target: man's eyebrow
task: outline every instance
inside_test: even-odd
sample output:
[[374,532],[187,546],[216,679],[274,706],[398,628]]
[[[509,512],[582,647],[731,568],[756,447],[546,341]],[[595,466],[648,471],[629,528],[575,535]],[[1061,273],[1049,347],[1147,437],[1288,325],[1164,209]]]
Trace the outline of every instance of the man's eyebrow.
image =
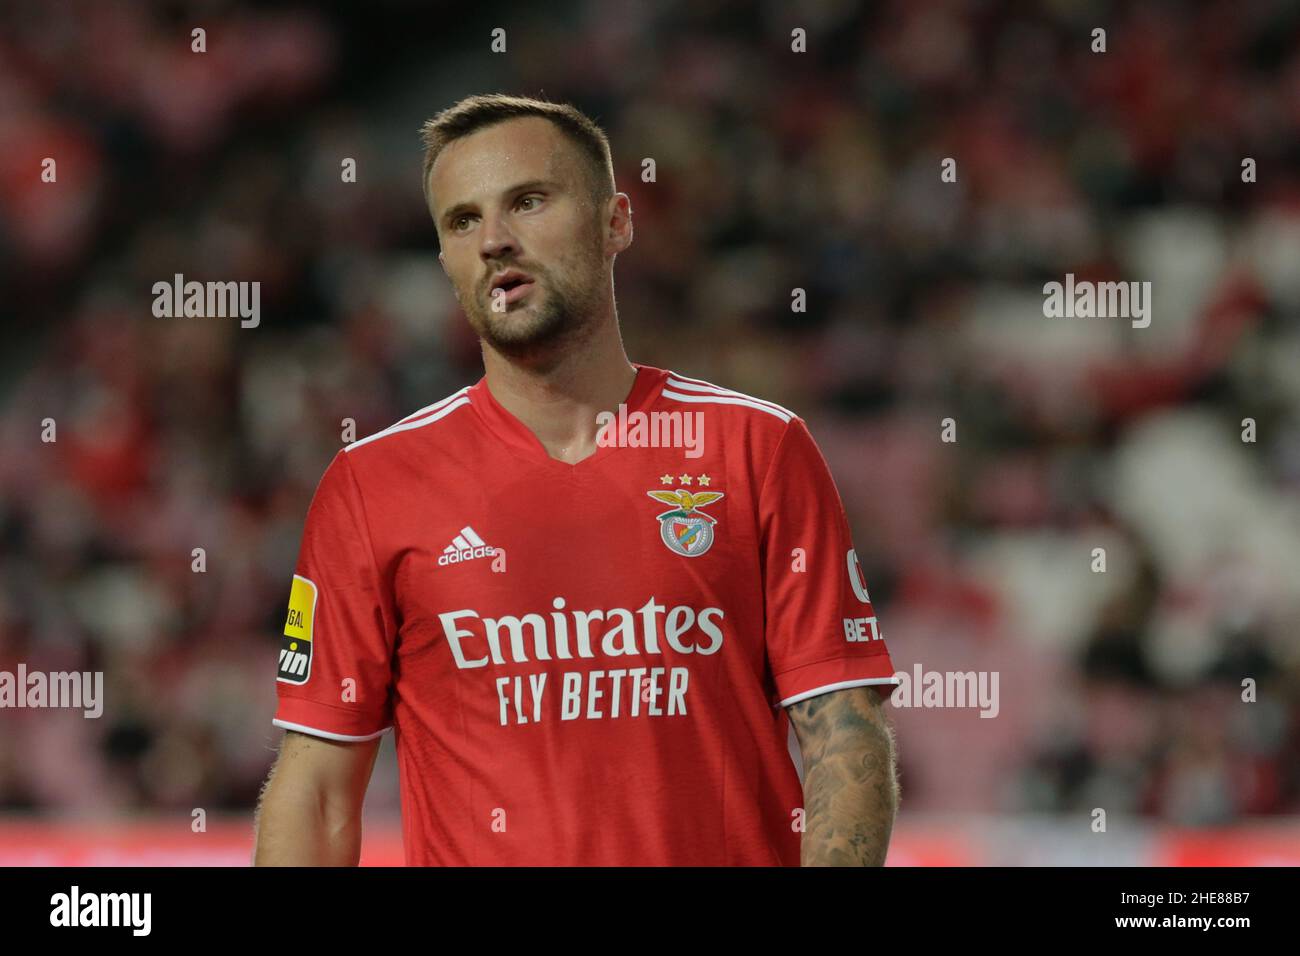
[[[504,195],[510,195],[542,188],[553,190],[558,190],[562,188],[562,184],[554,181],[542,179],[533,179],[515,185],[504,191]],[[445,225],[450,225],[456,216],[475,207],[473,202],[466,201],[455,204],[442,214],[440,221]]]

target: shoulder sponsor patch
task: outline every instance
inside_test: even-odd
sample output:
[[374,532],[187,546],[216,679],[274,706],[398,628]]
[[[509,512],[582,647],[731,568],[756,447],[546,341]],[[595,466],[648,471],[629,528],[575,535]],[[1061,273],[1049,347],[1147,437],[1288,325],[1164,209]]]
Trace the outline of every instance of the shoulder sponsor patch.
[[317,587],[310,579],[294,574],[279,658],[278,680],[293,684],[305,684],[310,675],[314,617],[317,598]]

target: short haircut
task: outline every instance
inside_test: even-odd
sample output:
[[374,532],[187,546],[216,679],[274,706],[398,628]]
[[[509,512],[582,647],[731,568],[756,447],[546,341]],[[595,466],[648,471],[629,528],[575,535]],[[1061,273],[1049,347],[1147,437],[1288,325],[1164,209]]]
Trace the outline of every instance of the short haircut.
[[494,93],[468,96],[426,121],[421,128],[421,139],[425,148],[423,164],[423,188],[426,206],[430,204],[430,174],[437,157],[448,144],[477,131],[514,118],[536,116],[549,120],[576,146],[587,161],[588,181],[592,199],[598,205],[614,195],[615,184],[609,140],[603,130],[592,120],[573,106],[534,98]]

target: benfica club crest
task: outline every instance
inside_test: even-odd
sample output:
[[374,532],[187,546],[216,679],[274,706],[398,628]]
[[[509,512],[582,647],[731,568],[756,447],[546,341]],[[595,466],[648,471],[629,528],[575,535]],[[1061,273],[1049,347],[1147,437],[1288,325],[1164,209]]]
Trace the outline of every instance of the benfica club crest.
[[710,491],[693,493],[679,488],[676,492],[659,490],[646,492],[649,496],[664,503],[678,506],[657,516],[661,526],[661,537],[665,545],[673,552],[688,557],[698,556],[708,551],[714,540],[714,525],[717,519],[697,509],[723,498],[723,493]]

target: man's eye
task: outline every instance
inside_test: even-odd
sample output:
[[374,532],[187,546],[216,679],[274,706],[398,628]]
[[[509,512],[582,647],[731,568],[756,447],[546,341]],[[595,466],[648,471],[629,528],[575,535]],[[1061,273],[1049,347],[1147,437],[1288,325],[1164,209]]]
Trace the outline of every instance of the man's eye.
[[540,202],[541,197],[537,196],[526,196],[519,200],[520,206],[524,203],[533,202]]
[[469,218],[466,216],[461,216],[452,221],[452,227],[453,231],[460,231],[460,224]]

